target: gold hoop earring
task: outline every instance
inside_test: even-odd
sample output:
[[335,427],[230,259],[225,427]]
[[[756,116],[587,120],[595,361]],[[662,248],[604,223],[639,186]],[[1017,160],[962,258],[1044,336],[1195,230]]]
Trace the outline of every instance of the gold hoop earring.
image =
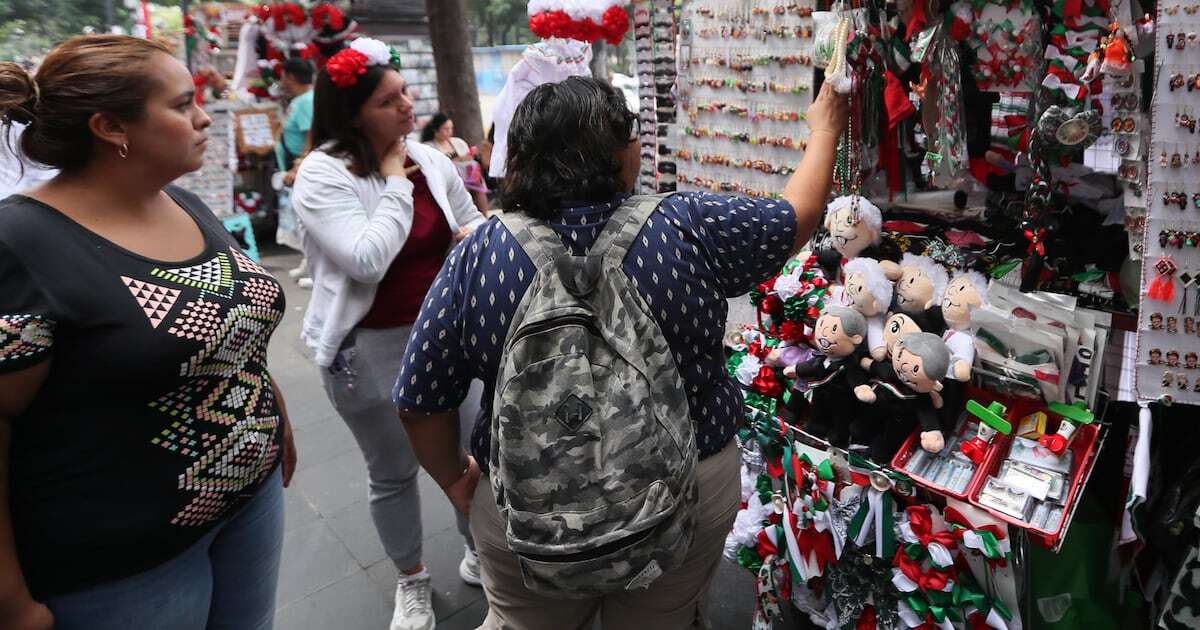
[[128,157],[128,145],[124,143],[118,148],[118,153],[121,158],[124,159]]

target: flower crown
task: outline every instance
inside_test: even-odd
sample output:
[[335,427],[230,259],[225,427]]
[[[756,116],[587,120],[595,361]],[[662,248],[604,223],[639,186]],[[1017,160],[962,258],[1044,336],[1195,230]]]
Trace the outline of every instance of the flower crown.
[[400,57],[394,48],[379,40],[371,38],[358,38],[351,42],[348,47],[333,55],[326,64],[326,71],[335,85],[340,88],[346,88],[356,84],[360,75],[365,74],[370,66],[383,65],[400,68]]
[[625,8],[630,0],[530,0],[528,5],[529,27],[534,34],[544,39],[557,37],[588,42],[594,42],[602,38],[614,45],[619,45],[629,28],[629,17]]

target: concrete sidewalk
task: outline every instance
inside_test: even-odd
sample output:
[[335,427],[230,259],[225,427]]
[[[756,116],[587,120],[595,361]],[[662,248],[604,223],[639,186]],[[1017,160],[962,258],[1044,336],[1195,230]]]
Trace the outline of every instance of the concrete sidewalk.
[[[348,429],[329,404],[316,369],[299,340],[299,330],[309,295],[288,278],[286,271],[298,265],[299,256],[287,250],[268,250],[263,263],[284,285],[288,300],[287,313],[274,337],[268,353],[270,369],[284,396],[296,436],[300,462],[292,485],[286,492],[286,522],[276,624],[279,630],[387,630],[391,616],[397,571],[385,555],[368,512],[365,463]],[[439,630],[474,629],[486,615],[487,605],[481,589],[464,585],[456,570],[463,554],[463,540],[456,530],[453,510],[435,483],[423,471],[420,476],[425,563],[433,576],[434,604]],[[753,606],[753,580],[747,572],[722,561],[712,587],[710,612],[714,628],[731,630],[749,627]],[[740,305],[736,316],[746,317],[746,307]]]

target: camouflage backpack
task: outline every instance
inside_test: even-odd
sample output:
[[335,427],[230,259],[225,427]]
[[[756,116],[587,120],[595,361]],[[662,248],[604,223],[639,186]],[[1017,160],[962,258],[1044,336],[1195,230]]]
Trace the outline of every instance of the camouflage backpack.
[[502,220],[538,269],[510,324],[496,384],[491,425],[490,478],[511,550],[518,556],[525,584],[530,590],[562,597],[585,597],[642,588],[683,561],[693,539],[697,454],[684,385],[665,337],[622,268],[622,259],[663,196],[632,197],[614,212],[587,256],[573,257],[551,227],[521,214],[505,214]]

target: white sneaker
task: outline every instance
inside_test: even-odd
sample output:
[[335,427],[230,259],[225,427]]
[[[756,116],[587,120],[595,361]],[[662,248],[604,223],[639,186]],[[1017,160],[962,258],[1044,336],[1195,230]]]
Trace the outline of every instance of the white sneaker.
[[411,576],[402,575],[398,581],[395,598],[395,606],[390,630],[434,630],[436,624],[431,599],[431,578],[427,570],[423,570],[419,573]]
[[307,259],[303,258],[297,267],[288,271],[288,274],[291,279],[296,280],[307,275],[308,269]]
[[311,290],[313,286],[313,282],[312,278],[306,277],[298,279],[297,284],[302,289],[306,289]]
[[479,560],[476,552],[464,545],[464,556],[459,566],[459,574],[462,580],[467,584],[473,586],[481,586],[481,581]]

